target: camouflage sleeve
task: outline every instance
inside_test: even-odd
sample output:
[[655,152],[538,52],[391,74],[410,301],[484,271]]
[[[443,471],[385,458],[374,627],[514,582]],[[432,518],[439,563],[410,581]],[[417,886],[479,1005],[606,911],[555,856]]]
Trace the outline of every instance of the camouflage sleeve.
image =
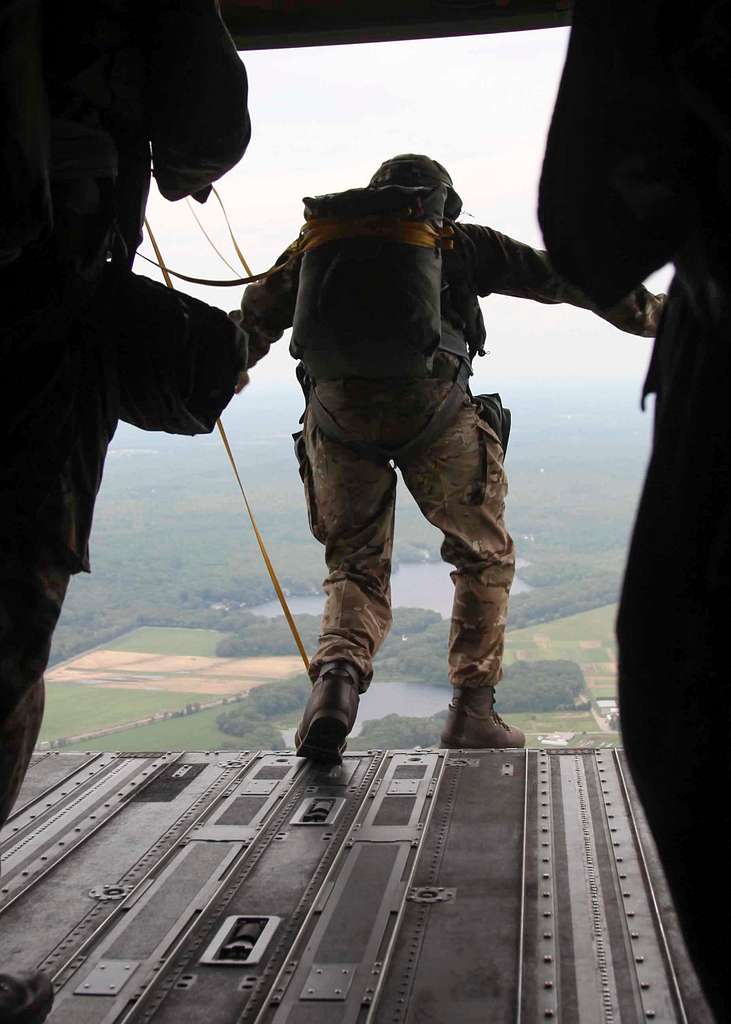
[[247,334],[249,349],[249,357],[247,369],[252,367],[268,353],[272,343],[280,339],[285,330],[292,326],[297,293],[301,256],[297,256],[290,260],[291,254],[287,251],[277,259],[276,266],[284,266],[263,280],[250,284],[245,290],[242,298],[240,311],[235,311],[231,316]]
[[479,295],[494,293],[530,299],[544,303],[565,303],[590,310],[625,332],[650,337],[654,336],[664,303],[664,296],[656,296],[640,285],[621,301],[608,309],[601,309],[578,288],[566,281],[553,267],[547,252],[532,248],[484,225],[460,225],[474,246],[474,282]]

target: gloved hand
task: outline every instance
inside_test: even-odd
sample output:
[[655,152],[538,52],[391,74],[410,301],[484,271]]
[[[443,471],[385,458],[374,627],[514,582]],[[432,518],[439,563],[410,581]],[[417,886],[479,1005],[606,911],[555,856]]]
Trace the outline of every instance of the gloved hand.
[[655,303],[648,319],[651,332],[648,336],[655,337],[658,331],[661,318],[667,302],[667,294],[662,293],[654,295]]

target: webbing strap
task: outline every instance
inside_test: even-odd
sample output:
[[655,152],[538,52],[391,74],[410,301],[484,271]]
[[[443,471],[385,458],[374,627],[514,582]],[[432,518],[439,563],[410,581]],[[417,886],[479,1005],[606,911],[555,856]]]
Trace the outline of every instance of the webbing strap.
[[344,445],[363,457],[380,464],[386,464],[392,461],[397,465],[405,463],[427,450],[453,422],[463,402],[471,370],[467,363],[463,362],[453,386],[426,425],[420,432],[404,444],[394,449],[371,442],[354,439],[342,429],[335,419],[322,403],[317,393],[316,386],[312,387],[309,393],[309,402],[316,424],[325,436]]
[[214,195],[218,202],[223,214],[229,233],[233,245],[239,259],[246,273],[250,277],[254,277],[250,268],[237,242],[229,219],[222,200],[215,186],[211,186]]
[[171,276],[188,283],[203,285],[211,287],[228,287],[245,285],[266,278],[283,269],[289,262],[281,264],[261,273],[241,278],[225,279],[215,279],[201,278],[185,274],[168,268],[164,268],[159,259],[154,260],[138,252],[137,256],[160,269],[165,277]]
[[[239,488],[263,559],[292,635],[306,669],[309,669],[309,659],[300,635],[260,532],[251,506],[245,491],[222,421],[218,417],[216,425],[224,445],[229,461]],[[165,280],[166,285],[171,289],[175,288],[147,218],[145,218],[145,226]]]
[[213,250],[233,274],[237,273],[236,269],[228,260],[219,249],[207,231],[202,222],[196,213],[189,197],[185,197],[186,204],[190,212],[199,228]]
[[309,251],[332,241],[361,237],[373,237],[425,248],[453,248],[454,229],[450,226],[436,227],[428,221],[408,219],[396,216],[373,215],[359,218],[309,218],[301,232],[301,246],[304,251]]
[[[233,245],[247,276],[229,279],[211,279],[192,276],[162,266],[159,251],[154,247],[158,259],[154,260],[141,253],[136,254],[142,259],[160,268],[166,277],[171,276],[188,283],[214,287],[229,287],[245,285],[266,279],[285,269],[296,256],[333,241],[361,237],[374,237],[421,247],[443,249],[452,249],[454,230],[450,225],[438,228],[426,221],[417,221],[391,216],[372,216],[347,220],[339,218],[312,218],[305,223],[297,239],[288,246],[289,259],[258,274],[253,274],[238,245],[221,199],[214,187],[213,192],[221,206]],[[220,254],[191,208],[196,220],[216,252]]]

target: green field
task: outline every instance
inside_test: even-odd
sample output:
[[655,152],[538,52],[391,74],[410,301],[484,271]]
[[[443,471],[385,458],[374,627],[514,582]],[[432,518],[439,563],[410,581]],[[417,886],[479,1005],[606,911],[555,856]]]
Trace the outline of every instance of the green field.
[[78,749],[100,751],[126,751],[201,750],[240,749],[241,745],[235,738],[220,731],[214,719],[222,712],[223,707],[214,707],[188,716],[150,724],[133,729],[117,732],[104,737],[82,741],[74,746]]
[[126,634],[104,645],[105,649],[120,651],[127,651],[143,653],[188,656],[214,657],[216,653],[216,645],[224,634],[214,630],[182,628],[152,627],[143,627]]
[[[592,698],[614,697],[616,693],[615,672],[608,667],[615,658],[613,631],[616,606],[611,605],[584,613],[508,633],[506,644],[506,664],[514,662],[518,651],[522,660],[546,660],[567,659],[579,663],[587,680],[587,690]],[[68,683],[48,685],[48,696],[41,740],[57,739],[134,721],[163,710],[176,710],[190,703],[205,700],[201,695],[95,687]],[[92,740],[81,740],[76,746],[94,750],[217,749],[235,746],[235,740],[218,729],[214,721],[221,708],[215,708],[192,715],[130,729]],[[223,634],[210,630],[148,627],[136,630],[111,643],[108,649],[159,654],[215,656],[215,645]],[[554,714],[517,714],[509,717],[527,733],[529,745],[537,746],[537,735],[553,732],[568,732],[587,735],[596,733],[597,725],[592,715],[585,712],[558,712]],[[600,739],[616,741],[616,734],[601,734]],[[290,715],[285,725],[294,725],[298,716]]]
[[[242,742],[218,730],[215,720],[222,708],[213,708],[187,716],[119,732],[76,744],[77,749],[100,751],[183,750],[204,750],[241,749]],[[541,746],[537,736],[555,732],[575,734],[569,745],[592,746],[618,743],[618,735],[614,733],[598,733],[594,717],[588,712],[569,712],[533,714],[529,713],[510,715],[510,722],[526,732],[528,745],[534,747]]]
[[[171,693],[125,689],[104,688],[72,683],[49,683],[46,688],[46,706],[40,737],[40,741],[77,735],[140,719],[164,710],[174,711],[189,703],[202,701],[201,694]],[[83,741],[82,746],[87,750],[87,741]]]
[[510,724],[521,728],[526,734],[527,746],[532,747],[541,747],[538,737],[553,733],[573,733],[573,737],[569,742],[569,746],[621,745],[619,734],[615,732],[599,732],[596,720],[590,712],[572,712],[562,711],[547,713],[517,713],[507,716]]
[[612,665],[616,660],[616,644],[614,636],[614,625],[617,608],[616,603],[586,612],[542,624],[508,632],[506,639],[505,664],[510,665],[519,659],[525,661],[566,659],[578,663],[584,674],[588,694],[594,699],[616,698],[616,672]]

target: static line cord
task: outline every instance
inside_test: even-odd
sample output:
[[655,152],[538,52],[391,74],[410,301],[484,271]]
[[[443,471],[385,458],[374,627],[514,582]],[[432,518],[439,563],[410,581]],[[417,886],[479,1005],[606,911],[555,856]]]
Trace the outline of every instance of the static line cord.
[[[309,669],[309,659],[297,627],[280,584],[275,570],[258,527],[241,479],[222,421],[219,417],[215,423],[222,440],[235,478],[241,493],[258,545],[275,591],[296,645],[304,663],[306,669]],[[144,223],[166,284],[171,289],[175,289],[147,218]]]
[[214,185],[212,191],[220,206],[228,229],[231,240],[238,257],[247,276],[252,277],[253,273],[246,260],[237,242],[228,216],[221,198]]
[[236,274],[236,269],[225,257],[218,248],[204,226],[197,214],[189,198],[186,196],[186,204],[190,212],[204,236],[213,250],[232,273]]
[[257,524],[238,471],[223,424],[218,418],[217,426],[248,513],[262,556],[289,627],[306,669],[309,669],[309,659],[294,619],[290,610]]

